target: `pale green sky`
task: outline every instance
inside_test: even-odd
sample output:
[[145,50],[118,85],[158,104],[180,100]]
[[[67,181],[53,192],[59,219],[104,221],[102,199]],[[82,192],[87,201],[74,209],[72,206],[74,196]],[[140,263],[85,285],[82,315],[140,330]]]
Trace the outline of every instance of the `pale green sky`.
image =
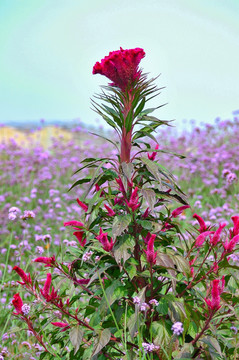
[[94,123],[97,116],[90,108],[90,97],[99,90],[99,85],[108,83],[107,79],[99,75],[92,75],[92,68],[95,62],[100,60],[111,51],[116,50],[121,46],[125,48],[143,47],[147,56],[140,62],[144,72],[150,72],[152,76],[162,73],[157,82],[158,86],[167,86],[161,95],[153,105],[166,102],[170,103],[156,114],[161,118],[176,119],[176,124],[180,124],[183,119],[195,119],[199,122],[212,122],[218,116],[225,118],[230,117],[231,111],[239,109],[239,0],[233,0],[58,0],[0,0],[0,122],[5,123],[10,120],[69,119],[79,118],[86,123]]

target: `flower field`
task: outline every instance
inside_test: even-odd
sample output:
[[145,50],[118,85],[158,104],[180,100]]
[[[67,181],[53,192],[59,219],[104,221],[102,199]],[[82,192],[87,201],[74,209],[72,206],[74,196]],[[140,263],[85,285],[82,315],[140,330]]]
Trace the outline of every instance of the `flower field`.
[[[34,298],[22,290],[22,286],[18,283],[19,277],[13,270],[13,266],[19,266],[38,279],[39,285],[45,281],[46,272],[44,267],[33,264],[33,260],[38,256],[49,257],[54,253],[59,262],[64,263],[66,254],[70,249],[80,246],[71,232],[63,223],[75,219],[80,219],[83,211],[74,200],[83,194],[84,184],[68,192],[71,185],[77,179],[77,175],[72,176],[86,157],[102,157],[116,154],[114,148],[110,143],[87,135],[80,127],[71,131],[69,138],[56,137],[46,146],[29,141],[29,146],[20,145],[12,139],[0,143],[0,186],[1,190],[0,199],[0,269],[1,277],[0,328],[1,334],[0,359],[39,359],[43,349],[31,332],[21,327],[18,319],[13,316],[12,298],[15,293],[20,293],[24,303],[34,308]],[[176,176],[179,186],[187,195],[191,208],[178,216],[187,235],[188,223],[192,227],[198,222],[191,216],[196,212],[205,220],[207,226],[222,223],[231,224],[231,216],[239,214],[239,187],[238,183],[239,169],[239,120],[235,119],[226,121],[219,121],[213,125],[206,125],[202,128],[196,128],[177,136],[173,129],[162,130],[156,137],[159,144],[159,149],[186,155],[186,159],[179,159],[168,154],[156,153],[156,160],[168,169]],[[237,329],[239,323],[231,324],[231,333],[228,340],[233,344],[238,344]],[[235,265],[239,265],[239,255],[233,254],[230,259]],[[61,314],[55,311],[55,321],[61,321]],[[83,171],[85,177],[89,176],[90,172],[86,167]],[[56,290],[62,286],[62,280],[58,280]],[[72,288],[66,290],[72,295],[76,289]],[[70,342],[66,347],[66,352],[71,350]],[[168,207],[175,208],[177,204],[171,203]],[[234,292],[238,297],[238,288]]]

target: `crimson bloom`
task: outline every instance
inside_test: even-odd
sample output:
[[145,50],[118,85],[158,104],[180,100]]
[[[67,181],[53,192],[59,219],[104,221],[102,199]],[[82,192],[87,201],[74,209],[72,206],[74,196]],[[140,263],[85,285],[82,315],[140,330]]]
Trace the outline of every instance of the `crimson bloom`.
[[[157,154],[157,152],[152,152],[152,154],[148,154],[148,156],[149,160],[150,160],[154,161]],[[157,144],[155,148],[156,150],[159,149],[159,145]]]
[[88,211],[88,207],[85,203],[81,202],[78,198],[76,200],[79,206],[86,212]]
[[144,250],[145,254],[146,252],[147,261],[151,264],[155,264],[156,262],[157,251],[156,253],[154,250],[154,243],[156,236],[157,235],[153,234],[148,241],[147,246],[147,250]]
[[79,231],[76,231],[72,234],[78,239],[79,243],[82,247],[86,244],[86,239],[83,239],[84,233],[84,231],[78,229],[81,228],[85,225],[84,224],[78,221],[74,220],[71,221],[67,222],[64,222],[63,226],[72,226],[73,228],[74,229]]
[[104,206],[106,209],[108,213],[107,215],[111,217],[115,216],[116,213],[112,210],[114,209],[111,209],[108,205],[104,204]]
[[173,210],[171,216],[172,217],[174,218],[180,215],[185,209],[190,208],[190,207],[189,205],[185,205],[180,207],[179,207]]
[[34,262],[37,262],[46,264],[45,266],[53,267],[54,264],[55,266],[55,257],[54,255],[51,257],[39,257],[34,260]]
[[225,250],[225,252],[229,252],[228,253],[234,250],[234,249],[236,245],[239,241],[239,235],[237,235],[233,237],[230,241],[227,238],[226,240],[223,244],[223,246]]
[[101,60],[101,62],[96,62],[93,68],[93,74],[100,74],[105,76],[113,82],[109,85],[119,87],[124,92],[128,86],[132,86],[136,80],[140,79],[141,71],[137,68],[141,60],[145,55],[144,49],[140,48],[125,50],[121,48],[117,51],[110,52],[108,56]]
[[131,208],[133,212],[140,206],[138,193],[138,188],[137,185],[132,193],[129,202],[127,199],[126,202],[129,208]]
[[215,279],[212,281],[211,300],[206,298],[205,299],[206,302],[208,306],[211,311],[216,311],[221,307],[220,304],[220,294],[223,292],[225,283],[224,275],[221,280],[221,286],[219,285],[220,281],[219,279]]
[[97,236],[96,237],[97,241],[98,239],[99,241],[103,246],[103,249],[108,252],[112,250],[114,244],[112,238],[111,239],[109,243],[108,237],[108,233],[103,233],[102,228],[100,228],[100,234]]
[[232,237],[238,235],[239,233],[239,216],[232,216],[231,218],[234,224],[234,227],[232,231]]
[[213,236],[210,240],[211,245],[215,246],[220,240],[220,236],[223,229],[226,225],[226,223],[222,223],[224,224],[219,224],[219,228],[216,231]]
[[18,275],[22,278],[23,282],[18,281],[19,284],[24,285],[28,285],[32,284],[32,282],[30,274],[27,275],[20,267],[16,266],[15,267],[14,265],[13,270],[17,272]]
[[211,234],[215,233],[213,232],[215,231],[206,231],[202,233],[196,238],[195,245],[197,247],[201,247],[203,244],[206,238],[207,237]]
[[206,231],[207,230],[207,226],[203,219],[197,214],[194,214],[193,217],[194,218],[197,220],[200,226],[201,227],[197,230],[201,233],[202,233]]
[[22,310],[23,302],[19,294],[20,293],[18,293],[13,296],[13,298],[12,303],[16,311],[16,312],[12,314],[18,315],[19,314],[23,314]]
[[40,290],[41,292],[41,293],[46,300],[48,302],[49,302],[56,299],[57,297],[57,291],[54,290],[54,287],[52,287],[52,290],[50,294],[50,290],[52,278],[51,273],[48,273],[47,276],[43,289],[44,290]]

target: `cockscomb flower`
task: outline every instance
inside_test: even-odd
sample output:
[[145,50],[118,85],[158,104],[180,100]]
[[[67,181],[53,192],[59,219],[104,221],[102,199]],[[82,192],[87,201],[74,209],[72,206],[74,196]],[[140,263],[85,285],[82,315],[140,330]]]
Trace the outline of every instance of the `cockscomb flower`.
[[56,262],[54,254],[52,257],[39,257],[32,261],[45,264],[46,267],[53,267],[55,264]]
[[62,331],[64,331],[70,328],[70,325],[68,323],[58,322],[51,322],[51,324],[57,327],[62,328],[61,332]]
[[232,216],[231,218],[233,222],[234,226],[232,231],[231,232],[231,237],[235,236],[239,234],[239,216]]
[[13,314],[17,315],[19,314],[23,314],[22,310],[23,302],[19,294],[20,293],[18,293],[13,296],[13,298],[12,303],[16,311],[15,314],[13,311]]
[[112,238],[111,239],[109,243],[108,237],[108,233],[103,233],[102,228],[100,228],[100,232],[98,236],[96,236],[96,239],[99,240],[99,241],[102,245],[104,250],[108,252],[112,250],[114,244]]
[[126,202],[129,208],[131,208],[133,212],[140,206],[138,193],[138,187],[136,186],[132,193],[129,202],[127,199]]
[[155,264],[156,262],[157,251],[156,253],[154,250],[154,243],[156,236],[157,235],[153,234],[148,241],[147,246],[147,250],[144,250],[144,251],[146,254],[147,261],[151,264]]
[[120,177],[118,178],[115,179],[115,180],[119,186],[119,189],[121,193],[125,193],[125,189],[122,181]]
[[215,231],[214,235],[212,236],[210,240],[210,244],[213,246],[216,246],[217,244],[220,240],[221,233],[223,229],[227,224],[225,223],[221,224],[219,224],[219,228]]
[[209,309],[214,312],[215,311],[219,310],[221,306],[220,305],[220,295],[223,291],[224,289],[225,281],[224,276],[221,280],[222,285],[221,286],[219,285],[220,281],[219,279],[215,279],[212,281],[211,300],[207,298],[204,299],[207,304]]
[[215,233],[213,232],[215,231],[206,231],[202,233],[196,238],[195,245],[197,247],[201,247],[203,244],[206,238],[207,237],[211,234]]
[[225,250],[224,252],[228,252],[228,253],[234,250],[234,249],[236,245],[239,241],[239,235],[237,235],[233,237],[230,241],[227,238],[226,240],[223,244],[223,246]]
[[148,206],[147,208],[142,216],[143,219],[144,217],[144,219],[148,217],[149,215],[149,213],[150,211]]
[[182,206],[173,210],[171,216],[173,218],[174,218],[180,215],[185,209],[190,208],[190,207],[189,205],[185,205],[183,206]]
[[79,206],[86,212],[88,211],[88,207],[85,203],[81,202],[78,198],[76,200]]
[[147,237],[144,237],[142,236],[143,239],[145,244],[147,245],[149,240],[150,240],[151,236],[152,236],[150,232],[148,232],[146,236]]
[[111,217],[115,216],[116,213],[112,210],[114,209],[111,209],[108,205],[104,204],[104,206],[106,209],[108,213],[106,214]]
[[13,270],[17,272],[18,275],[22,278],[23,282],[18,281],[19,284],[24,285],[31,285],[32,283],[31,277],[29,273],[28,276],[20,267],[16,266],[15,267],[14,265]]
[[144,49],[139,48],[124,50],[121,48],[117,51],[110,52],[108,56],[101,60],[101,62],[96,62],[93,68],[93,74],[100,74],[105,76],[113,82],[109,85],[119,87],[123,91],[125,91],[127,87],[131,87],[141,76],[141,71],[137,68],[141,60],[145,55]]
[[[154,161],[157,154],[157,152],[152,152],[152,154],[148,154],[148,156],[149,160],[150,160]],[[155,148],[157,151],[159,149],[159,145],[157,144]]]
[[73,233],[73,234],[77,239],[79,243],[82,247],[85,246],[86,242],[86,238],[84,239],[83,240],[84,232],[84,231],[78,229],[84,227],[84,224],[78,221],[74,220],[67,222],[64,222],[63,226],[72,226],[74,230],[78,230]]
[[197,230],[201,233],[202,233],[206,231],[207,230],[207,226],[203,219],[198,215],[196,214],[194,214],[193,217],[194,218],[197,220],[200,226],[201,227]]
[[46,300],[48,302],[49,302],[56,299],[57,297],[57,291],[55,291],[53,286],[52,285],[52,290],[50,294],[50,290],[52,278],[51,273],[47,273],[47,277],[44,285],[43,290],[40,290],[42,295]]

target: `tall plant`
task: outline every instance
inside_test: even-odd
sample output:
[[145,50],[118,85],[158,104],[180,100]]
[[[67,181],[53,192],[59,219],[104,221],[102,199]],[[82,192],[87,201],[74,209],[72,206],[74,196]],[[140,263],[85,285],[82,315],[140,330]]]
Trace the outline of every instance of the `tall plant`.
[[[86,167],[94,173],[76,181],[71,188],[86,183],[87,188],[82,198],[76,200],[82,211],[81,219],[64,222],[65,226],[73,229],[73,234],[79,242],[79,247],[70,249],[67,255],[68,263],[60,263],[55,256],[37,258],[33,262],[43,264],[52,271],[48,272],[43,286],[17,266],[14,269],[22,279],[21,285],[37,299],[34,305],[24,304],[19,294],[15,294],[13,301],[16,316],[26,323],[44,348],[40,358],[87,359],[236,359],[238,351],[230,338],[230,322],[237,323],[236,296],[230,287],[234,274],[228,256],[234,251],[239,240],[239,216],[232,217],[234,227],[226,233],[224,224],[220,224],[217,230],[208,227],[202,218],[194,214],[195,219],[199,224],[199,228],[194,228],[186,235],[182,233],[179,216],[190,207],[171,173],[158,163],[157,154],[164,151],[156,144],[155,149],[151,148],[145,137],[155,140],[153,133],[159,126],[169,124],[150,115],[156,108],[145,108],[147,101],[158,94],[159,89],[137,68],[145,54],[142,48],[112,52],[93,67],[93,74],[103,74],[112,81],[111,85],[102,87],[102,93],[96,96],[100,103],[93,100],[94,108],[119,135],[119,143],[109,139],[118,149],[116,156],[85,159],[77,173]],[[173,199],[183,205],[171,211],[166,205]]]

